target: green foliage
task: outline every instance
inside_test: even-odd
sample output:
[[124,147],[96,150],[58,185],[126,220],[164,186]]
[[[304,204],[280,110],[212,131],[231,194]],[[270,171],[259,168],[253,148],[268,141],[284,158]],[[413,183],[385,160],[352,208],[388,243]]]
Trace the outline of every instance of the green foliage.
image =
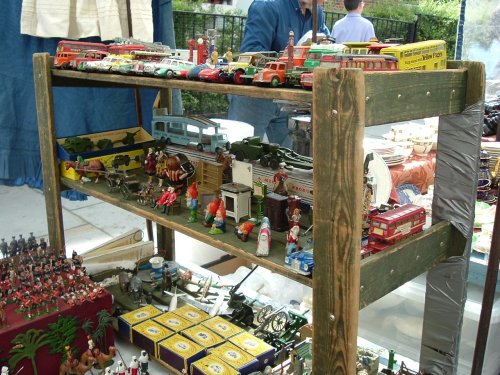
[[376,2],[366,5],[363,11],[363,15],[374,17],[378,17],[383,18],[414,22],[416,18],[415,6],[410,4],[402,4],[399,2],[391,0],[380,0]]
[[10,356],[9,361],[9,368],[14,369],[21,360],[26,359],[31,360],[34,375],[38,375],[35,359],[37,351],[43,346],[48,343],[46,334],[42,330],[30,329],[25,332],[20,333],[12,340],[13,348],[9,352]]
[[93,330],[93,323],[90,319],[86,319],[82,324],[81,328],[85,333],[87,335],[91,335],[91,334]]
[[193,114],[216,115],[223,113],[227,113],[228,105],[226,95],[211,93],[205,93],[193,92],[184,90],[182,93],[182,97],[184,108],[184,113],[187,115]]
[[48,328],[45,332],[47,338],[47,342],[50,347],[50,354],[62,354],[63,356],[66,354],[65,347],[67,346],[71,346],[71,343],[75,340],[76,336],[77,328],[77,322],[76,317],[72,316],[71,317],[65,316],[59,316],[58,320],[54,323],[49,324]]
[[97,328],[96,328],[94,333],[92,336],[92,340],[98,345],[102,343],[103,339],[105,338],[106,330],[112,323],[112,318],[110,314],[106,309],[103,309],[98,312],[97,316],[98,320]]
[[498,7],[498,0],[483,0],[480,7],[472,7],[467,4],[466,11],[466,20],[464,32],[467,36],[467,39],[473,41],[484,49],[490,49],[492,41],[500,39],[500,29],[498,25],[500,17],[500,7]]
[[445,40],[447,44],[447,60],[454,59],[456,41],[457,19],[438,17],[431,15],[421,14],[419,20],[417,39],[418,41],[427,40],[434,40],[438,39]]

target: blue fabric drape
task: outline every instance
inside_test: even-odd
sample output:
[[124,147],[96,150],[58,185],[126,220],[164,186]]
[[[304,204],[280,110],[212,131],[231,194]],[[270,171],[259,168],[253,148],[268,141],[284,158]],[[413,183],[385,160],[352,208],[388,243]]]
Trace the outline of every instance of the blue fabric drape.
[[[40,157],[33,78],[32,55],[38,52],[47,52],[54,55],[59,38],[38,38],[20,34],[21,0],[4,1],[0,15],[0,39],[1,43],[0,62],[0,184],[13,185],[27,184],[32,187],[42,187]],[[58,137],[63,137],[136,126],[137,122],[133,89],[60,88],[53,89],[56,132]],[[154,40],[169,44],[174,38],[171,0],[152,0],[154,29]],[[152,106],[157,90],[141,89],[143,127],[150,132],[152,112]],[[83,40],[99,41],[98,37]]]

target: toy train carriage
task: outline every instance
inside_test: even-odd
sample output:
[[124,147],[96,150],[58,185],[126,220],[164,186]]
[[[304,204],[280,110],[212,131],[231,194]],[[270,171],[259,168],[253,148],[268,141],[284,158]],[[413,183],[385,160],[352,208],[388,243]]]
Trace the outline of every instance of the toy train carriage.
[[384,249],[388,246],[393,244],[409,236],[422,231],[426,220],[426,213],[424,208],[413,204],[407,204],[373,217],[370,224],[369,235],[369,242],[368,247],[376,252]]

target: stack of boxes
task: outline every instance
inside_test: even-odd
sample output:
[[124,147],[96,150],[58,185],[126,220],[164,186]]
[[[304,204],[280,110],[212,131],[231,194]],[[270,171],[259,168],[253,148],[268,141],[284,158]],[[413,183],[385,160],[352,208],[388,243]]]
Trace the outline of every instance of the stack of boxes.
[[150,305],[120,316],[118,320],[119,332],[133,343],[145,350],[151,355],[180,372],[184,370],[190,375],[245,375],[262,369],[267,365],[272,365],[274,361],[275,348],[269,345],[219,316],[211,318],[204,312],[190,305],[184,306],[172,312],[164,313]]

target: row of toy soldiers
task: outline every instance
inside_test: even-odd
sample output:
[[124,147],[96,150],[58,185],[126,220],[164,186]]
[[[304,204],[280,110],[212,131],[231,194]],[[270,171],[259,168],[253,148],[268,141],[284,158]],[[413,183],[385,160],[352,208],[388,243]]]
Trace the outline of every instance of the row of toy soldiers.
[[40,240],[40,244],[38,244],[36,239],[33,234],[33,232],[30,232],[30,236],[26,239],[20,234],[18,239],[14,236],[12,236],[12,239],[8,245],[3,237],[0,242],[0,250],[4,258],[11,256],[15,256],[25,252],[36,250],[40,247],[44,250],[47,246],[46,242],[42,237]]

